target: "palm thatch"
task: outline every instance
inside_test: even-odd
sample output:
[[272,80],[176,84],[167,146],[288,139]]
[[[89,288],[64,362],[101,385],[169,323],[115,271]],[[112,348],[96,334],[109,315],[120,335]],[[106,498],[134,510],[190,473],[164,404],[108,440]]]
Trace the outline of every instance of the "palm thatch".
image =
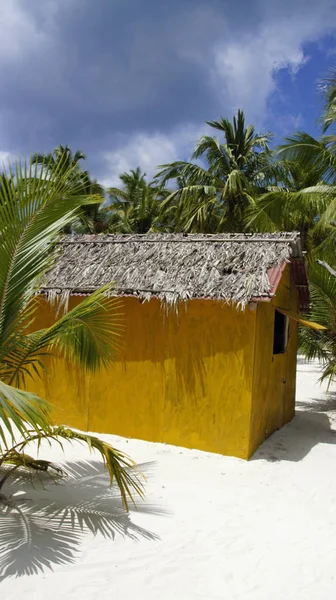
[[59,257],[55,267],[48,273],[40,291],[50,297],[89,294],[104,284],[114,282],[116,296],[135,296],[144,301],[155,297],[170,304],[194,298],[217,299],[243,307],[253,299],[271,297],[275,287],[269,277],[270,269],[280,266],[294,258],[302,259],[302,255],[299,235],[295,233],[278,233],[274,234],[227,234],[209,235],[189,234],[97,235],[65,236],[58,244]]

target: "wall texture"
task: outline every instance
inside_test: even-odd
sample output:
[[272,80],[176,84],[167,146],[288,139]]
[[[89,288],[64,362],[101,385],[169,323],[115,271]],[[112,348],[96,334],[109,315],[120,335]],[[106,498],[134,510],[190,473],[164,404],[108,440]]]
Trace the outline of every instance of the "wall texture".
[[[158,300],[143,303],[131,297],[123,299],[124,328],[121,347],[115,362],[109,370],[93,374],[84,374],[79,368],[60,359],[46,359],[46,369],[41,380],[34,382],[33,389],[53,403],[53,421],[86,430],[125,436],[201,449],[249,459],[266,437],[294,417],[297,338],[297,323],[290,321],[289,340],[286,353],[273,356],[273,328],[275,307],[298,311],[297,291],[290,281],[290,266],[284,272],[274,301],[258,303],[256,310],[247,309],[243,312],[224,304],[209,300],[193,300],[180,306],[178,314],[172,311],[166,313]],[[52,323],[56,312],[45,300],[41,299],[37,327],[44,327]],[[70,307],[81,300],[77,297],[71,298]]]
[[258,304],[257,313],[253,389],[251,419],[251,432],[249,453],[250,457],[266,438],[293,418],[295,409],[296,360],[298,327],[296,321],[289,320],[289,333],[287,349],[284,354],[273,355],[274,312],[276,307],[298,312],[298,295],[295,287],[291,280],[290,266],[288,265],[285,270],[272,303],[264,302]]
[[[47,360],[47,368],[41,381],[34,382],[34,389],[54,404],[54,421],[92,431],[109,433],[173,444],[247,458],[249,453],[249,442],[256,321],[257,313],[248,309],[243,312],[224,304],[209,300],[193,300],[180,307],[178,314],[171,312],[166,314],[158,300],[142,303],[134,298],[124,298],[123,305],[125,328],[121,348],[116,361],[109,370],[93,374],[82,374],[78,368],[67,364],[62,360]],[[42,328],[53,321],[54,313],[49,304],[42,300],[38,326]],[[72,297],[71,304],[81,300]]]

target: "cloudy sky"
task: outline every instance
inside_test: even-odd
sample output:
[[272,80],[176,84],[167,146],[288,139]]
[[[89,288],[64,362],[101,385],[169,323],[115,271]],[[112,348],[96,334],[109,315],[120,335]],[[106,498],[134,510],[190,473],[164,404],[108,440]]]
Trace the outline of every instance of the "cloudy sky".
[[203,122],[223,116],[230,116],[240,107],[259,130],[270,130],[276,132],[276,142],[297,127],[317,134],[317,120],[321,106],[321,99],[316,91],[318,81],[336,61],[336,0],[23,0],[1,0],[0,66],[1,82],[0,107],[0,158],[50,151],[59,144],[69,144],[73,150],[82,149],[87,155],[87,168],[105,184],[116,184],[120,172],[140,165],[150,176],[157,164],[188,158],[195,141],[206,129]]

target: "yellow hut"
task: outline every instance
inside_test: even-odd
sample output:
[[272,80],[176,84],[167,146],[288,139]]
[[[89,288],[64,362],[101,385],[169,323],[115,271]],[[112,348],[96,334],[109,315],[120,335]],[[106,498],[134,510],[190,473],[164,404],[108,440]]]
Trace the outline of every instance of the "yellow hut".
[[38,325],[42,327],[53,322],[56,308],[49,300],[56,297],[72,306],[103,284],[114,281],[117,294],[121,299],[125,325],[121,349],[111,369],[96,374],[84,374],[60,360],[49,363],[42,380],[36,383],[36,390],[54,404],[54,420],[84,430],[107,433],[200,449],[248,459],[270,434],[293,418],[295,407],[295,395],[298,313],[308,305],[307,282],[299,235],[291,233],[263,235],[188,235],[178,234],[67,236],[60,242],[60,257],[40,292],[44,295]]

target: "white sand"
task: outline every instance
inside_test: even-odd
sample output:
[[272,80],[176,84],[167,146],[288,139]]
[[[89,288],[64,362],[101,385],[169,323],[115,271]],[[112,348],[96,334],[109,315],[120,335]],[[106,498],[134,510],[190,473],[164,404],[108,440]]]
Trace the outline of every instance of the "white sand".
[[[265,443],[250,462],[197,451],[110,436],[105,437],[140,462],[155,461],[155,465],[144,468],[149,474],[147,486],[147,503],[169,514],[152,514],[153,507],[148,506],[148,513],[131,513],[129,535],[116,534],[115,539],[88,532],[78,533],[72,543],[75,553],[69,550],[71,527],[65,521],[63,537],[46,531],[45,541],[33,540],[38,572],[32,575],[11,576],[16,567],[10,564],[11,551],[4,553],[4,539],[10,544],[10,532],[3,536],[1,566],[4,576],[0,585],[2,597],[8,600],[27,599],[31,600],[76,598],[83,600],[127,599],[166,600],[228,599],[278,600],[325,600],[336,598],[335,562],[336,536],[336,393],[332,391],[328,394],[317,384],[318,366],[300,362],[298,369],[297,414],[294,420]],[[82,487],[84,475],[90,473],[89,465],[81,465],[82,472],[67,484],[67,488],[53,486],[49,492],[28,488],[27,495],[38,503],[54,497],[59,505],[77,505],[85,492],[87,502],[102,492],[98,505],[110,511],[119,501],[106,498],[106,479],[93,469],[86,493]],[[77,445],[67,453],[67,459],[87,458],[86,450]],[[113,526],[125,531],[128,521],[117,512]],[[43,452],[43,458],[63,458],[58,449]],[[46,561],[53,570],[41,569],[39,565],[43,544]],[[24,572],[26,556],[24,548],[18,561]],[[158,536],[156,540],[148,539],[148,530]],[[136,524],[144,529],[143,534],[135,529]]]

